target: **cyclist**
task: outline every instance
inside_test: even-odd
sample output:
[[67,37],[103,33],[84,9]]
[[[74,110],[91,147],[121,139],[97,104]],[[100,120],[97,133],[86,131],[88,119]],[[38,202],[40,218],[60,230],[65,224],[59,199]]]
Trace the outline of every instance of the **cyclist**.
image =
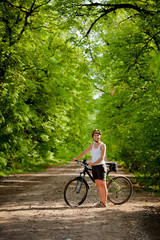
[[101,130],[97,129],[96,129],[92,131],[92,135],[94,142],[83,152],[76,158],[73,158],[72,161],[75,161],[83,157],[89,152],[91,152],[92,158],[92,162],[88,164],[93,167],[92,168],[93,177],[97,186],[101,201],[95,205],[97,206],[95,207],[106,207],[107,197],[106,177],[106,166],[104,158],[105,158],[106,152],[106,145],[100,141],[101,135],[102,135]]

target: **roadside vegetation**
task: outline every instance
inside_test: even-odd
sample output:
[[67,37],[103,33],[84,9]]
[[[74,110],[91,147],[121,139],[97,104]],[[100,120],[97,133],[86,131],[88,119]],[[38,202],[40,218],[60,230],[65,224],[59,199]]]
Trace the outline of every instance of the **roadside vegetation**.
[[139,183],[152,191],[160,191],[160,152],[159,148],[160,136],[160,47],[160,2],[156,0],[139,1],[113,0],[108,1],[54,0],[30,0],[26,1],[14,0],[2,0],[0,4],[0,109],[0,176],[12,173],[41,170],[54,164],[65,164],[90,144],[92,140],[90,134],[93,129],[98,128],[102,130],[102,141],[107,145],[107,155],[109,160],[119,162],[130,171],[134,173]]

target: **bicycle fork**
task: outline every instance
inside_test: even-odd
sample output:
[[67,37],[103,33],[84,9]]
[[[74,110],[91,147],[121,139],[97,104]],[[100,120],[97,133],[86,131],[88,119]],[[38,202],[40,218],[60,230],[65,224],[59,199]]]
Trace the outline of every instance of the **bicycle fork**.
[[[78,193],[80,192],[82,184],[82,181],[78,180],[77,179],[77,183],[75,188],[75,192]],[[80,182],[80,186],[79,184]]]
[[83,177],[81,177],[81,173],[79,178],[78,176],[77,182],[75,188],[75,192],[78,193],[80,192],[82,185],[85,177],[85,173]]
[[[80,175],[77,179],[76,187],[75,188],[75,192],[78,193],[80,192],[83,182],[85,183],[88,188],[89,190],[90,188],[90,187],[88,183],[85,179],[86,172],[90,178],[93,182],[95,182],[92,176],[88,170],[89,169],[85,169],[84,171],[80,173]],[[83,177],[82,175],[83,173]]]

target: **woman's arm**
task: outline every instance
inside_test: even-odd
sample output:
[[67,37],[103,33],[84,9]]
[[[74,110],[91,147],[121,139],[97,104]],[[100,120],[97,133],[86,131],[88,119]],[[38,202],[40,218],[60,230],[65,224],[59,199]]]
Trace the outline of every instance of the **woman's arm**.
[[87,149],[80,154],[77,158],[73,158],[72,161],[74,161],[78,160],[83,157],[92,150],[93,142]]

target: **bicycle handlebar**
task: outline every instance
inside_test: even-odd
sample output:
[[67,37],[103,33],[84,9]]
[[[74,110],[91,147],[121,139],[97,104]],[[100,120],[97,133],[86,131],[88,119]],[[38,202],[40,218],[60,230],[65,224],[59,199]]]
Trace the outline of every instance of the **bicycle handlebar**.
[[86,160],[82,160],[82,161],[77,160],[75,161],[79,164],[85,165],[83,166],[88,166],[88,162],[87,164]]

